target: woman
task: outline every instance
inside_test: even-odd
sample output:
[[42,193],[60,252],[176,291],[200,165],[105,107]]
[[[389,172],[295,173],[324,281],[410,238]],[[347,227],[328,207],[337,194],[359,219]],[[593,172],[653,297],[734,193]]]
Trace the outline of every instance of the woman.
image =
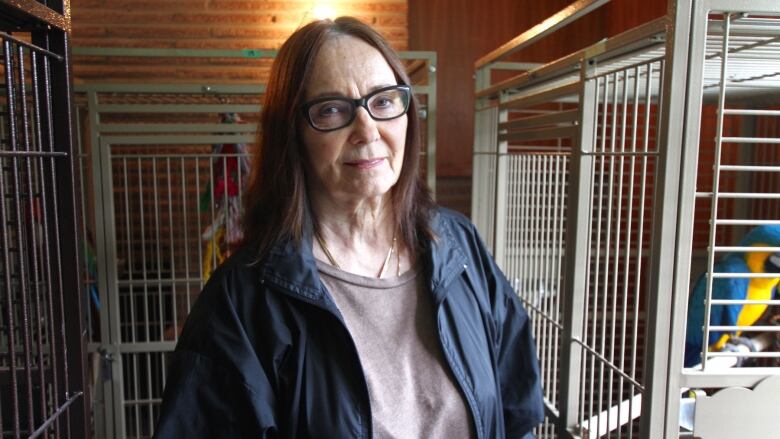
[[271,71],[262,118],[261,146],[246,199],[245,233],[249,242],[214,273],[192,310],[173,357],[157,428],[156,437],[369,437],[518,438],[527,434],[544,418],[539,376],[528,316],[466,218],[434,206],[418,172],[419,128],[410,82],[397,55],[376,32],[353,18],[315,21],[295,32],[280,50]]

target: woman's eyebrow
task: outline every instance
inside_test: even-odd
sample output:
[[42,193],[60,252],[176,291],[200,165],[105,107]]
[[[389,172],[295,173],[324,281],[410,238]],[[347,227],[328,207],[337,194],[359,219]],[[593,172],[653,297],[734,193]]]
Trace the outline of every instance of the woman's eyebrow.
[[[340,92],[336,91],[324,91],[311,96],[306,100],[312,100],[321,98],[326,97],[343,98],[347,98],[352,99],[352,98]],[[367,95],[379,89],[395,85],[399,85],[395,83],[383,83],[370,87]]]

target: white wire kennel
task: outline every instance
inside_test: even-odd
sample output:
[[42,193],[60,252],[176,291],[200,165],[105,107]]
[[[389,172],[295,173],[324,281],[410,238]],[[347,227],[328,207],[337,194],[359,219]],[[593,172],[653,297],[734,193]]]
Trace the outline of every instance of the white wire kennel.
[[[232,207],[212,202],[218,199],[239,201],[247,173],[240,163],[253,149],[261,110],[262,84],[92,83],[76,85],[80,131],[84,212],[84,236],[92,236],[96,263],[85,288],[92,293],[89,328],[94,388],[93,417],[96,436],[110,438],[152,437],[167,373],[167,361],[191,306],[205,282],[208,272],[220,262],[214,249],[227,240],[211,234],[203,238],[211,224],[224,224],[223,234],[235,232],[219,218]],[[434,52],[401,52],[421,105],[425,138],[421,164],[429,183],[435,191],[436,56]],[[229,58],[252,58],[267,68],[276,53],[272,51],[195,50],[76,48],[75,55],[100,57]],[[244,123],[221,123],[220,115],[237,113]],[[218,183],[232,173],[234,182]],[[215,147],[245,145],[245,149]]]
[[[680,429],[679,414],[683,390],[706,388],[717,397],[717,389],[739,386],[752,388],[753,407],[777,406],[777,396],[765,396],[780,368],[772,367],[721,369],[711,359],[738,354],[704,349],[703,367],[682,368],[689,288],[704,270],[711,278],[730,277],[771,278],[777,274],[718,273],[714,263],[728,252],[746,251],[735,244],[750,228],[761,225],[780,226],[780,153],[778,131],[780,88],[780,5],[770,1],[671,1],[668,15],[540,67],[506,63],[501,60],[607,1],[579,1],[478,61],[472,207],[473,219],[532,315],[544,381],[548,420],[536,433],[541,437],[726,437],[732,417],[718,419],[707,407],[709,397],[700,392],[692,432]],[[761,422],[741,427],[744,437],[771,437],[768,415]],[[494,82],[492,71],[510,68],[525,70],[509,79]],[[773,338],[779,334],[777,326],[736,327],[750,335],[759,329]],[[738,355],[777,361],[779,352],[757,352]],[[709,310],[718,305],[709,287],[704,305]],[[739,300],[739,304],[780,304],[773,300]],[[704,336],[718,327],[705,320]],[[762,251],[777,252],[780,245],[762,247]]]

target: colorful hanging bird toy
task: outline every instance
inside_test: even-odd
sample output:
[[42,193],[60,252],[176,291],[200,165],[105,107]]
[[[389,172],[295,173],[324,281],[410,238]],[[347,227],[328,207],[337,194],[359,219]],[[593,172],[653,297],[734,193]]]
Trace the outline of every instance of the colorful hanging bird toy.
[[[248,177],[250,168],[245,144],[215,144],[212,148],[212,158],[213,162],[210,182],[200,196],[199,205],[199,211],[210,215],[213,211],[213,222],[206,227],[201,236],[206,245],[203,257],[203,279],[207,280],[211,274],[236,248],[243,238],[243,232],[241,227],[242,207],[241,199],[242,191]],[[245,123],[237,113],[226,113],[221,115],[221,123],[228,124]]]
[[[733,274],[748,273],[774,273],[778,276],[752,277],[715,277],[712,283],[712,299],[743,300],[760,300],[764,301],[772,299],[780,282],[780,252],[765,251],[757,249],[756,251],[743,251],[730,253],[713,265],[713,272]],[[705,272],[697,281],[689,297],[685,352],[685,367],[693,367],[700,363],[704,337],[703,332],[707,283],[707,276]],[[735,303],[711,305],[710,326],[752,326],[759,320],[768,308],[768,304],[750,304]],[[739,247],[780,247],[780,225],[762,225],[751,230],[739,243]],[[710,331],[708,341],[709,351],[721,351],[729,343],[741,343],[741,331],[716,331]]]

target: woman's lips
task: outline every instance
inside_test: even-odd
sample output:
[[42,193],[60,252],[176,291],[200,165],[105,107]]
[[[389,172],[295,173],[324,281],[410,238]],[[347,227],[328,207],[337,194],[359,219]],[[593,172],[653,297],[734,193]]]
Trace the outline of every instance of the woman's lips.
[[345,165],[353,167],[360,169],[368,169],[376,167],[380,165],[384,160],[384,158],[377,158],[373,159],[361,160],[356,160],[344,162]]

